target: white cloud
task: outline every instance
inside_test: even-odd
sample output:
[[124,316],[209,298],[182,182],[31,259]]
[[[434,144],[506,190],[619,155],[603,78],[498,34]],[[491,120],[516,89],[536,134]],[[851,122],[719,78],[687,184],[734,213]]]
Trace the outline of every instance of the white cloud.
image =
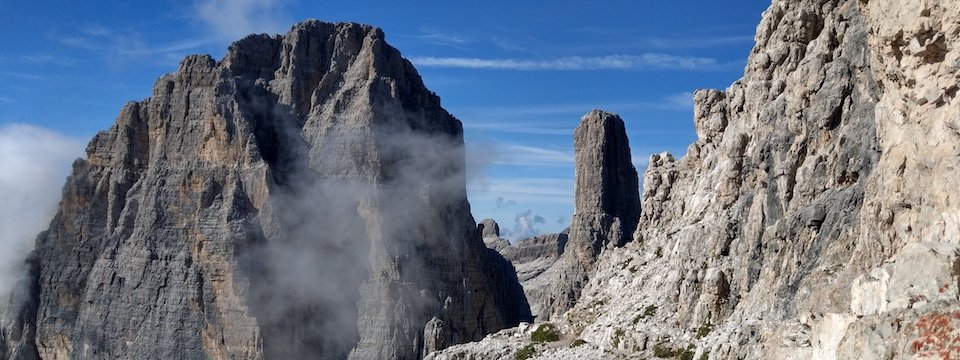
[[249,34],[258,33],[276,33],[285,32],[292,21],[286,11],[287,0],[198,0],[195,4],[197,18],[212,30],[219,39],[230,41],[238,40]]
[[0,200],[0,280],[0,297],[11,289],[24,270],[20,266],[28,253],[32,250],[35,238],[39,232],[46,228],[57,207],[64,181],[69,172],[72,161],[83,154],[84,142],[78,139],[61,135],[48,130],[28,125],[0,125]]
[[571,166],[574,162],[574,156],[572,151],[568,152],[550,149],[514,144],[502,144],[498,146],[498,153],[499,157],[493,161],[494,164],[503,165],[534,166]]
[[753,35],[743,35],[741,36],[728,36],[706,37],[680,38],[647,38],[646,41],[650,46],[654,46],[660,48],[668,48],[672,49],[685,48],[703,48],[742,43],[753,43],[755,40]]
[[493,132],[525,134],[548,135],[558,135],[573,136],[573,128],[552,127],[534,123],[502,122],[464,122],[464,127],[468,129],[473,129]]
[[681,69],[692,70],[718,66],[716,59],[697,57],[648,53],[640,55],[612,55],[593,57],[585,57],[575,56],[544,60],[506,59],[491,59],[452,57],[414,57],[410,59],[415,65],[423,67],[435,67],[532,71],[553,70],[591,70],[614,69],[626,70],[641,69]]
[[420,29],[421,33],[422,34],[410,36],[425,43],[436,45],[461,45],[468,42],[468,38],[464,36],[457,34],[437,31],[433,29],[424,27]]
[[673,107],[680,109],[692,109],[694,105],[693,99],[695,95],[691,92],[684,92],[676,94],[670,96],[665,99],[668,106]]

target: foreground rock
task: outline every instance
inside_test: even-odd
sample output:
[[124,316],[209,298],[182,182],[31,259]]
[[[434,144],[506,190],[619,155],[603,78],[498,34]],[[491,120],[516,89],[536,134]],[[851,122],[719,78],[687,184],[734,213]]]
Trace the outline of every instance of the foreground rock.
[[205,56],[188,56],[177,71],[159,78],[149,99],[125,105],[112,129],[97,135],[87,148],[87,159],[76,161],[56,217],[37,242],[33,275],[0,317],[0,359],[126,359],[299,358],[416,359],[429,352],[529,320],[529,312],[512,267],[495,252],[485,249],[466,202],[461,123],[440,107],[440,100],[425,88],[414,67],[385,42],[381,30],[359,24],[333,24],[307,20],[283,36],[250,36],[233,44],[220,62]]
[[[775,0],[764,15],[743,78],[724,91],[706,90],[695,93],[695,124],[698,137],[681,160],[666,154],[652,156],[644,178],[643,213],[633,241],[622,248],[604,252],[574,308],[562,316],[564,334],[623,357],[671,357],[725,359],[853,359],[952,358],[958,355],[960,265],[960,199],[955,195],[960,181],[960,102],[956,99],[960,70],[960,1]],[[493,338],[449,350],[458,351],[500,339]]]

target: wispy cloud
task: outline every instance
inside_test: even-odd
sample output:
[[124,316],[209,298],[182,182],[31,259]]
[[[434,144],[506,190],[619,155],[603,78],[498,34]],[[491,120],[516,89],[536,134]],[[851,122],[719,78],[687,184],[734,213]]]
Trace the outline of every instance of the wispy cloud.
[[35,54],[31,55],[23,55],[18,58],[19,62],[32,65],[49,65],[72,66],[76,63],[74,59],[62,56],[56,56],[45,54]]
[[497,36],[492,36],[491,41],[498,47],[503,50],[510,51],[526,51],[527,49],[525,46],[518,44],[515,40],[503,37]]
[[573,164],[574,158],[572,151],[568,152],[557,150],[523,145],[511,144],[501,144],[497,149],[499,156],[493,163],[499,165],[530,166],[569,166]]
[[431,28],[424,27],[420,29],[421,34],[415,35],[410,35],[409,37],[414,38],[422,42],[435,45],[461,45],[466,44],[470,39],[464,35],[447,32],[438,31]]
[[[176,61],[185,56],[187,51],[196,49],[215,41],[211,39],[192,39],[164,44],[149,44],[140,33],[132,29],[118,30],[112,30],[102,26],[96,25],[78,29],[77,35],[71,36],[52,36],[62,44],[74,48],[95,52],[111,62],[124,60],[149,58],[165,62]],[[42,61],[47,58],[41,57],[36,60]]]
[[286,9],[289,0],[198,0],[194,3],[197,19],[210,28],[219,40],[235,41],[251,33],[276,33],[285,32],[292,20]]
[[28,73],[16,72],[4,71],[0,71],[0,77],[4,77],[15,78],[25,80],[40,80],[44,77],[39,75]]
[[719,64],[715,59],[709,58],[648,53],[640,55],[612,55],[593,57],[587,57],[575,56],[542,60],[516,59],[490,59],[455,57],[414,57],[410,60],[419,67],[435,67],[481,69],[531,71],[572,71],[613,69],[618,70],[671,69],[695,70],[715,67]]
[[672,95],[666,98],[664,105],[681,109],[692,109],[694,105],[692,92],[684,92]]
[[754,42],[754,36],[750,35],[744,35],[740,36],[724,36],[706,37],[675,38],[653,37],[643,39],[643,42],[653,47],[664,49],[677,49],[704,48],[743,43],[750,43]]
[[565,136],[573,134],[573,128],[558,127],[544,126],[543,124],[531,123],[505,122],[464,122],[464,128],[471,129],[494,132],[542,135],[563,135]]
[[486,181],[468,186],[468,191],[472,200],[489,200],[490,204],[495,204],[498,197],[501,201],[508,201],[514,203],[510,205],[523,204],[528,207],[537,204],[559,204],[572,206],[574,181],[572,178],[493,178]]
[[0,103],[11,103],[15,102],[15,100],[11,98],[3,96],[0,96]]
[[69,172],[72,161],[83,154],[84,141],[66,136],[36,126],[17,124],[0,125],[0,200],[0,244],[0,287],[0,296],[5,296],[25,270],[21,264],[26,256],[33,247],[34,239],[50,220],[54,213],[59,200],[64,179]]
[[[681,92],[654,99],[631,101],[603,101],[576,103],[537,104],[514,106],[471,106],[458,109],[458,116],[463,119],[465,127],[497,132],[524,133],[550,135],[562,135],[571,134],[579,117],[593,109],[603,109],[608,111],[619,112],[645,110],[669,110],[684,111],[692,109],[693,103],[693,92]],[[541,122],[522,121],[521,119],[539,116],[559,116],[572,120],[569,127],[554,125],[548,126]],[[502,120],[517,118],[519,122],[508,121]],[[487,121],[483,119],[498,119],[498,121]]]

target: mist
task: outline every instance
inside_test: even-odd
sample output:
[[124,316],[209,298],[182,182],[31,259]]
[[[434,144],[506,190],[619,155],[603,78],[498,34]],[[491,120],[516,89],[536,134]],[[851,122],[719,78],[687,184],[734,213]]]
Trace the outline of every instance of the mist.
[[260,213],[260,243],[242,257],[250,275],[252,310],[262,328],[265,355],[271,358],[317,357],[327,359],[342,359],[352,353],[359,358],[374,358],[383,355],[365,353],[363,340],[380,341],[413,348],[420,345],[408,334],[395,334],[392,329],[409,324],[426,324],[434,315],[439,316],[453,284],[463,283],[463,275],[435,265],[447,261],[457,264],[469,236],[479,236],[466,199],[467,163],[459,129],[433,128],[444,123],[406,125],[407,118],[393,118],[403,111],[390,111],[379,117],[383,121],[370,128],[335,127],[316,132],[309,118],[304,121],[283,106],[255,101],[244,106],[259,117],[270,118],[257,133],[265,160],[272,166],[271,205]]
[[57,208],[65,178],[69,174],[72,162],[83,155],[84,142],[40,127],[18,124],[0,125],[0,262],[0,297],[5,298],[24,274],[23,261],[33,248],[36,236],[47,227]]

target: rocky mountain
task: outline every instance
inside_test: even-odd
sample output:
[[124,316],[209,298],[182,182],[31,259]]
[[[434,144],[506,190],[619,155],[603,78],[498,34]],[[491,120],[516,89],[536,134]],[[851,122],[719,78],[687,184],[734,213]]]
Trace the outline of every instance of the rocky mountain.
[[231,45],[223,60],[194,55],[183,60],[178,70],[157,80],[151,98],[125,105],[112,128],[97,135],[88,146],[86,159],[75,161],[56,218],[38,238],[29,279],[0,309],[0,359],[277,359],[290,358],[416,359],[434,350],[473,339],[531,318],[513,267],[496,252],[485,248],[466,201],[462,124],[442,108],[438,97],[425,88],[414,67],[386,42],[380,29],[351,23],[332,24],[306,20],[282,36],[251,35]]
[[652,155],[644,177],[642,213],[631,243],[599,253],[595,270],[572,309],[551,319],[555,324],[507,329],[480,342],[456,346],[434,354],[435,359],[556,358],[850,359],[951,358],[959,356],[960,294],[960,201],[956,194],[960,177],[960,103],[956,98],[960,75],[960,2],[953,0],[920,1],[842,0],[774,0],[762,19],[743,77],[724,91],[703,90],[696,92],[694,122],[698,137],[680,160],[669,154]]

